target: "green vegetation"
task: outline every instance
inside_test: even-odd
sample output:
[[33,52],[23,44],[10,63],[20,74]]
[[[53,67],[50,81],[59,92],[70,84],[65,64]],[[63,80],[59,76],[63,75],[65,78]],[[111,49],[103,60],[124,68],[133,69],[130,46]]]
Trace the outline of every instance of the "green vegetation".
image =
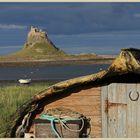
[[42,32],[40,29],[33,27],[32,26],[27,36],[27,39],[22,50],[19,51],[9,55],[9,56],[20,57],[18,58],[23,58],[25,59],[26,57],[34,59],[41,58],[45,56],[46,56],[46,58],[49,56],[61,56],[65,55],[64,51],[61,50],[54,45],[48,37],[47,33],[46,32]]
[[112,56],[99,56],[94,53],[86,54],[88,53],[76,54],[74,55],[65,53],[64,51],[56,47],[54,43],[49,39],[48,34],[44,31],[40,30],[40,29],[35,27],[31,27],[30,31],[28,33],[26,42],[25,42],[23,47],[20,51],[4,56],[0,56],[0,63],[7,62],[13,62],[30,61],[36,61],[41,62],[39,61],[48,62],[54,61],[56,62],[61,61],[65,61],[69,62],[75,60],[73,61],[81,60],[79,61],[83,60],[87,61],[88,60],[98,60],[111,59],[112,61]]
[[30,58],[34,59],[41,58],[46,58],[53,57],[64,56],[65,54],[63,51],[58,49],[54,47],[48,42],[48,43],[47,42],[43,43],[37,43],[33,46],[32,47],[28,46],[30,47],[25,47],[21,50],[15,53],[8,55],[11,56],[18,58]]
[[25,85],[11,84],[3,84],[0,88],[0,97],[1,95],[0,102],[0,137],[2,137],[2,133],[3,135],[8,125],[8,123],[10,119],[11,115],[15,114],[14,113],[17,109],[20,106],[25,102],[31,98],[32,96],[45,89],[50,85],[51,85],[51,83],[47,83],[43,82],[45,83],[33,83],[29,85]]

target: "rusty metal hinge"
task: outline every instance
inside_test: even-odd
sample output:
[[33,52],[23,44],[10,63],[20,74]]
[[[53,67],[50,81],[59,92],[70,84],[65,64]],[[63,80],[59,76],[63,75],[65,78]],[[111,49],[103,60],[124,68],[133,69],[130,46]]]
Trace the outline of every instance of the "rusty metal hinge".
[[126,106],[128,104],[123,103],[119,103],[109,102],[108,99],[105,101],[105,112],[108,112],[108,109],[112,107],[122,106]]

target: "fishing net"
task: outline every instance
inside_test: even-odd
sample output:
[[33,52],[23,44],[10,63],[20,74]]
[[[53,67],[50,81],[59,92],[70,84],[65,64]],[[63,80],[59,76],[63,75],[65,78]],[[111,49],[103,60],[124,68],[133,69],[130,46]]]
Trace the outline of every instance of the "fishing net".
[[79,118],[83,117],[83,114],[80,113],[67,108],[61,107],[57,108],[54,108],[46,110],[44,113],[45,114],[56,117],[63,118],[68,118],[66,117],[73,118]]

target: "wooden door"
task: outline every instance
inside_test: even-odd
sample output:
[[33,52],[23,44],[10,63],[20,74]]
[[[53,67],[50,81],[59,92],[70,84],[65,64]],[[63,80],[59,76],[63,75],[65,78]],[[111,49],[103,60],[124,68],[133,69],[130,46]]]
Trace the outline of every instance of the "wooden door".
[[140,84],[126,84],[118,83],[114,83],[107,86],[105,86],[101,88],[102,108],[102,137],[114,137],[118,138],[133,137],[140,137],[140,94]]

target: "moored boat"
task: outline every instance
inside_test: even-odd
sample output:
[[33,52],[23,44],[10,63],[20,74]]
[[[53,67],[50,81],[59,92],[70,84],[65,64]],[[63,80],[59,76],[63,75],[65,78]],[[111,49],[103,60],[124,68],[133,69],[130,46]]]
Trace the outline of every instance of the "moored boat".
[[31,79],[20,79],[17,81],[21,84],[27,84],[31,83]]

